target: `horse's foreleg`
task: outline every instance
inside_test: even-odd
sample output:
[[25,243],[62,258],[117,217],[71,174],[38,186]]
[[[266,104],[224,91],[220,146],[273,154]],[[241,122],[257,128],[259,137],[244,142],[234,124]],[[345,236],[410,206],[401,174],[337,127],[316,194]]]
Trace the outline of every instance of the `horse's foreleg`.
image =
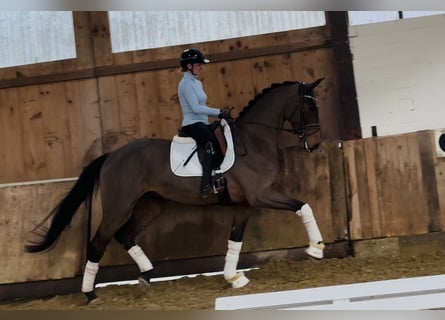
[[239,256],[242,246],[242,242],[237,242],[230,240],[228,242],[228,248],[225,259],[224,272],[224,276],[225,280],[231,284],[233,288],[240,288],[245,286],[249,283],[249,279],[244,275],[244,272],[237,272],[237,265],[239,260]]
[[240,288],[245,286],[249,283],[249,279],[245,276],[243,272],[237,272],[237,267],[242,246],[242,241],[244,234],[245,228],[249,218],[250,214],[247,210],[241,213],[235,213],[231,231],[230,239],[228,241],[228,247],[225,259],[224,270],[224,276],[225,280],[231,284],[233,288]]
[[141,274],[139,278],[138,279],[140,284],[147,286],[149,285],[149,283],[151,276],[151,271],[153,270],[153,266],[150,260],[149,259],[138,245],[135,245],[129,249],[128,252],[132,259],[134,260],[137,265],[139,269]]
[[324,256],[323,252],[325,246],[323,243],[323,239],[315,218],[312,211],[311,207],[306,203],[301,208],[301,209],[296,211],[297,215],[300,216],[305,227],[308,235],[309,241],[309,246],[306,250],[307,254],[317,259],[322,259]]
[[273,209],[288,210],[295,212],[301,218],[306,230],[309,240],[309,246],[306,250],[307,254],[317,259],[322,259],[324,256],[323,251],[325,246],[323,243],[323,239],[315,218],[312,210],[309,204],[293,199],[274,190],[269,189],[266,191],[262,192],[262,197],[256,199],[251,205],[255,206],[266,207]]

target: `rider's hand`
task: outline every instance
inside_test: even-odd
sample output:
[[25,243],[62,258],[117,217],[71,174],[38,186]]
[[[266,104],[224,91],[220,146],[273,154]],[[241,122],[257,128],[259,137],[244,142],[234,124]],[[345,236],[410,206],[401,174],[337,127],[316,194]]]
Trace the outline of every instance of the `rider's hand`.
[[231,120],[233,119],[231,115],[231,110],[229,109],[222,109],[219,114],[218,117],[218,118],[222,119]]

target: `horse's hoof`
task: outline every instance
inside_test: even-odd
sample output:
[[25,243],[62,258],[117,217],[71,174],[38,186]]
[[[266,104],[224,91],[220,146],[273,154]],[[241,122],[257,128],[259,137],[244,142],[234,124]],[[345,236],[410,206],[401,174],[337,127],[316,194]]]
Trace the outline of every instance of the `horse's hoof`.
[[324,258],[324,252],[325,245],[321,242],[319,243],[311,243],[308,248],[305,249],[305,252],[311,257],[319,260]]
[[237,288],[241,288],[247,285],[250,281],[244,274],[243,272],[240,272],[235,275],[235,276],[228,280],[228,281],[232,286],[232,288],[239,289]]
[[148,288],[150,285],[149,281],[148,281],[142,277],[139,277],[138,280],[139,285],[144,288]]
[[97,301],[95,301],[99,299],[98,298],[94,291],[89,291],[91,292],[84,292],[84,293],[87,298],[87,303],[85,304],[89,305],[92,304],[96,304]]
[[87,305],[99,305],[103,304],[103,300],[99,299],[101,298],[96,297],[96,298],[87,302]]

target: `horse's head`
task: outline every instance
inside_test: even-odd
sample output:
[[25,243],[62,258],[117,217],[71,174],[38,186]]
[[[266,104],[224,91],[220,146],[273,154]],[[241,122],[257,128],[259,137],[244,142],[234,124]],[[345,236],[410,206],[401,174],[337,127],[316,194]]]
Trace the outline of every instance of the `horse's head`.
[[298,99],[297,106],[293,105],[293,107],[288,109],[288,111],[285,117],[291,124],[293,133],[303,140],[305,149],[310,152],[317,148],[321,141],[321,137],[319,133],[320,129],[319,116],[319,112],[317,102],[317,97],[314,90],[321,82],[325,78],[321,78],[311,83],[299,83],[298,90]]

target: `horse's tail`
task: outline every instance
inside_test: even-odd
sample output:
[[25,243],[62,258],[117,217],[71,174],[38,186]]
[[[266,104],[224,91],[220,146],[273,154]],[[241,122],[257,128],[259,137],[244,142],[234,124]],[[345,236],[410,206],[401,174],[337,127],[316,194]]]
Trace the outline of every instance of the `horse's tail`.
[[[83,170],[75,184],[70,191],[42,222],[37,225],[31,232],[33,240],[28,240],[28,244],[24,248],[25,252],[33,253],[48,250],[54,246],[62,232],[71,221],[77,210],[83,202],[87,200],[90,205],[92,197],[99,183],[99,177],[102,166],[109,154],[104,154],[94,160]],[[47,227],[46,222],[52,217],[49,228]]]

